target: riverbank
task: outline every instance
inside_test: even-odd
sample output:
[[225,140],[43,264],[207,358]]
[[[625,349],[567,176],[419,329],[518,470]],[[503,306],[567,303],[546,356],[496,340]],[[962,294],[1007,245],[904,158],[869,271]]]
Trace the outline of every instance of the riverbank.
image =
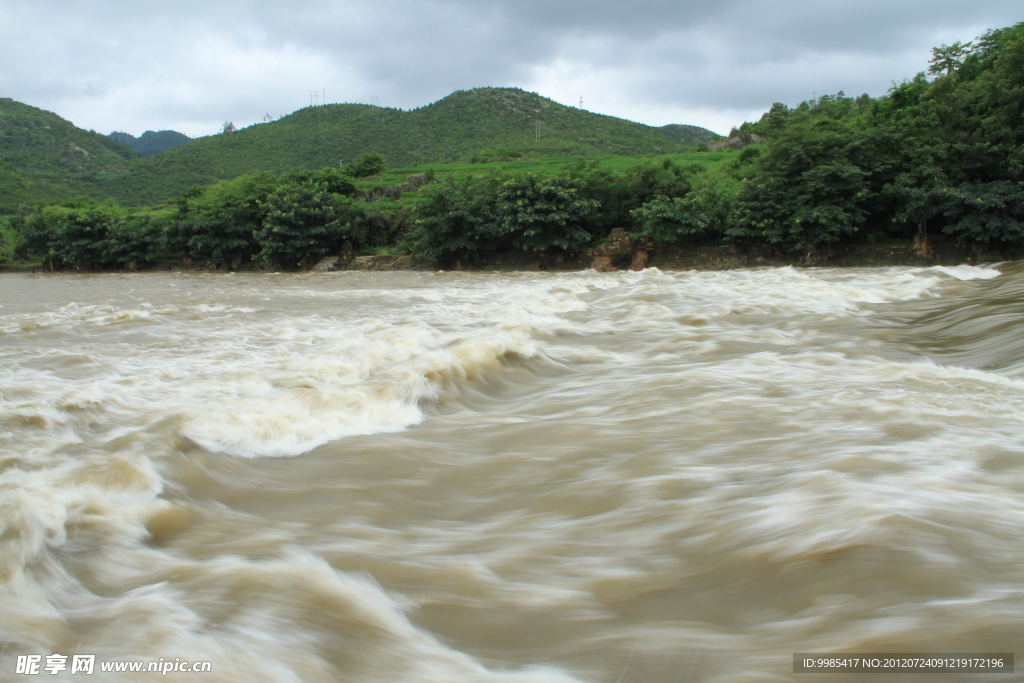
[[[667,270],[724,270],[768,266],[822,267],[927,266],[988,263],[1024,259],[1024,248],[992,248],[979,245],[963,246],[951,241],[933,239],[923,244],[900,242],[842,245],[800,254],[784,253],[762,246],[721,245],[696,247],[656,247],[650,250],[647,266]],[[574,257],[544,253],[501,252],[484,254],[476,263],[457,263],[443,270],[486,271],[574,271],[591,268],[591,257],[581,254]],[[406,255],[365,255],[346,259],[340,256],[324,257],[308,271],[315,272],[356,271],[437,270],[429,261]],[[197,261],[189,259],[174,260],[164,259],[120,272],[226,272],[233,270],[244,272],[278,272],[270,266],[256,262],[232,270],[222,258]],[[50,272],[43,263],[8,262],[0,265],[0,272],[37,273]],[[616,260],[614,265],[621,269],[629,268],[630,258],[625,256]],[[119,272],[105,270],[76,272]]]

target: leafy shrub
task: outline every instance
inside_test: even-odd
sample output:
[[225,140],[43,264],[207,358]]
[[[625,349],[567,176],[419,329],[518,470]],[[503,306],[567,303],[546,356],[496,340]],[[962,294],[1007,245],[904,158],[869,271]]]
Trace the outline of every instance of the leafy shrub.
[[730,236],[777,244],[788,250],[804,250],[835,242],[855,232],[865,220],[869,181],[866,158],[871,154],[862,134],[838,121],[824,119],[805,125],[792,125],[759,156],[754,164],[756,171],[739,194],[740,219],[729,231]]
[[173,225],[168,232],[168,248],[183,250],[195,259],[221,258],[227,261],[229,268],[235,268],[252,259],[261,251],[254,235],[261,227],[267,211],[266,199],[277,185],[277,179],[270,173],[263,172],[243,176],[211,186],[189,188],[178,200],[178,212]]
[[599,205],[598,201],[581,196],[582,183],[574,178],[556,177],[542,179],[532,174],[511,179],[503,183],[498,193],[496,208],[503,232],[510,237],[514,246],[525,251],[535,252],[553,250],[575,253],[592,241],[594,236],[585,228]]
[[130,216],[119,221],[110,227],[104,247],[103,255],[105,264],[115,264],[122,267],[131,264],[139,266],[150,261],[161,243],[165,226],[163,221],[147,216]]
[[352,178],[361,178],[381,175],[385,173],[388,167],[384,155],[374,152],[369,152],[361,155],[355,160],[345,165],[342,170],[345,175]]
[[148,216],[130,216],[122,208],[108,203],[97,205],[81,200],[67,202],[69,206],[50,207],[12,221],[18,236],[13,252],[24,259],[35,258],[51,262],[57,267],[72,267],[88,269],[123,266],[131,262],[138,264],[146,262],[161,242],[164,225]]
[[1024,236],[1024,185],[1008,181],[994,181],[986,183],[970,183],[962,185],[954,192],[946,215],[950,222],[943,231],[958,238],[963,242],[971,241],[983,243],[1020,241]]
[[447,267],[456,262],[472,263],[482,252],[503,250],[511,247],[511,242],[500,226],[497,208],[497,195],[503,178],[495,173],[479,179],[456,179],[424,189],[426,197],[417,204],[413,230],[408,237],[412,252],[431,261],[436,266]]
[[651,236],[656,244],[699,244],[720,240],[735,217],[737,183],[726,178],[702,174],[697,176],[688,192],[682,197],[659,196],[631,212],[636,235],[643,234]]
[[345,239],[352,237],[362,213],[352,205],[351,197],[356,189],[335,169],[327,168],[314,173],[295,171],[287,174],[261,205],[266,210],[261,225],[254,234],[261,249],[260,256],[267,262],[285,268],[296,268],[302,265],[311,265],[313,261],[329,253],[338,251]]

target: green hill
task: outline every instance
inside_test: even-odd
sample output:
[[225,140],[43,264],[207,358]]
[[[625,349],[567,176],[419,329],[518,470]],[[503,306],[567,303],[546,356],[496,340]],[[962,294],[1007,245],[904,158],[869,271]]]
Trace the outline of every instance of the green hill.
[[[134,163],[131,173],[121,178],[106,178],[96,188],[126,203],[151,203],[171,197],[193,184],[206,184],[258,170],[281,172],[293,167],[314,168],[340,165],[367,151],[383,152],[392,167],[466,160],[479,152],[499,147],[513,149],[524,157],[635,155],[678,153],[693,145],[693,141],[680,142],[662,129],[564,106],[546,98],[517,89],[483,88],[455,93],[432,104],[410,111],[357,104],[324,105],[305,108],[273,122],[255,125],[238,131],[197,139],[185,145]],[[704,131],[705,141],[715,134]]]
[[261,169],[279,173],[297,167],[310,169],[341,165],[368,151],[384,153],[392,167],[462,161],[492,150],[512,151],[520,158],[627,155],[632,156],[678,153],[715,135],[711,131],[691,126],[654,127],[565,106],[538,95],[513,88],[484,88],[457,92],[425,107],[407,111],[356,104],[342,104],[307,107],[281,119],[228,133],[201,138],[146,158],[108,137],[81,130],[53,114],[17,102],[0,102],[0,161],[7,161],[20,176],[4,181],[0,171],[0,189],[9,186],[15,191],[0,202],[0,212],[19,202],[37,203],[42,195],[60,198],[73,194],[86,194],[96,199],[113,198],[125,205],[138,206],[167,201],[192,185],[205,185]]
[[193,139],[176,131],[165,130],[157,131],[147,130],[137,138],[129,133],[121,132],[112,132],[107,137],[114,141],[127,146],[146,158],[189,142]]
[[10,207],[22,203],[37,203],[66,197],[86,190],[105,174],[119,175],[128,171],[132,160],[140,157],[137,153],[94,132],[82,130],[55,114],[9,99],[0,99],[0,170],[0,211],[11,213]]
[[9,99],[0,99],[0,157],[23,172],[35,175],[59,174],[63,176],[123,169],[133,159],[139,155],[98,133],[82,130],[56,114]]

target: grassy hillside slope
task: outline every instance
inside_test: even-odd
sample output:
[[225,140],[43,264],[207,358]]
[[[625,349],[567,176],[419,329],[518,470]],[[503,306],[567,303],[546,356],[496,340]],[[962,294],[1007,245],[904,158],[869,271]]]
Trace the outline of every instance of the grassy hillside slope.
[[[206,184],[258,170],[281,172],[293,167],[314,168],[340,165],[367,151],[383,152],[392,166],[463,161],[482,151],[500,147],[514,150],[527,158],[566,156],[649,155],[682,152],[694,142],[679,142],[658,128],[576,109],[519,89],[485,88],[455,93],[432,104],[410,111],[353,104],[308,107],[274,122],[256,125],[236,132],[197,139],[183,146],[134,163],[130,175],[105,179],[96,186],[99,192],[130,204],[157,202],[177,194],[190,185]],[[705,130],[706,140],[714,134]]]
[[97,182],[105,176],[117,177],[127,172],[133,159],[140,158],[137,153],[97,133],[80,129],[53,113],[9,99],[0,99],[0,214],[12,214],[21,204],[35,205],[51,203],[84,193],[95,194]]
[[54,114],[14,101],[0,101],[0,214],[15,212],[17,205],[49,203],[83,193],[97,200],[111,198],[127,206],[142,206],[167,201],[193,185],[205,185],[262,169],[278,173],[297,167],[309,169],[342,165],[369,151],[384,153],[392,167],[468,161],[476,155],[503,157],[510,151],[524,160],[557,157],[643,156],[681,153],[694,144],[710,139],[715,134],[694,126],[653,127],[562,105],[533,93],[511,88],[483,88],[455,93],[432,104],[410,111],[357,104],[326,105],[306,108],[278,120],[229,133],[200,138],[147,158],[106,136],[82,130]]
[[[5,162],[30,185],[66,186],[65,191],[81,183],[92,183],[104,175],[125,173],[133,160],[139,157],[137,153],[96,133],[80,129],[55,114],[10,99],[1,99],[0,104],[0,161]],[[10,203],[12,197],[5,197],[4,203]]]

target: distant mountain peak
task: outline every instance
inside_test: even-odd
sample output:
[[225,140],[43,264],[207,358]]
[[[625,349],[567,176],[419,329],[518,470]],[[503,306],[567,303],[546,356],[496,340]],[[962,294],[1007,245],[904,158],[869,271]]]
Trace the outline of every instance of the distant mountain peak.
[[166,130],[157,131],[147,130],[137,138],[128,133],[122,132],[112,132],[107,137],[121,144],[125,145],[146,157],[155,155],[191,141],[190,137],[176,131]]

